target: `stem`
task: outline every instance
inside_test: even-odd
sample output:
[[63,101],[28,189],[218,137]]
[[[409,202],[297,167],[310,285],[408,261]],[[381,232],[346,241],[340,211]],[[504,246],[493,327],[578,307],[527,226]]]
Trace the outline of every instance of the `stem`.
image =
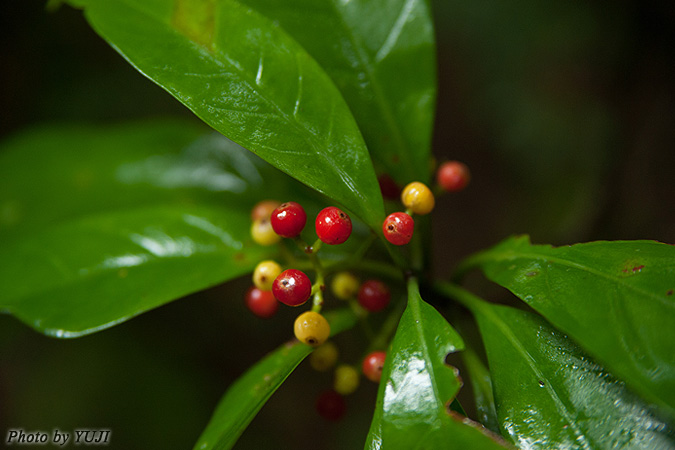
[[452,283],[441,281],[434,282],[433,288],[440,294],[455,300],[473,312],[481,311],[485,311],[487,306],[487,302],[458,285]]
[[367,353],[376,350],[382,350],[387,348],[389,342],[397,327],[406,306],[406,302],[398,301],[394,308],[387,317],[378,331],[378,333],[370,344]]
[[385,278],[398,281],[403,279],[403,275],[401,271],[387,263],[371,260],[361,260],[352,262],[346,261],[341,261],[331,264],[325,268],[326,274],[348,270],[363,271],[377,274]]
[[486,251],[482,251],[473,254],[462,260],[455,270],[452,278],[452,282],[457,284],[461,283],[461,282],[468,272],[477,268],[482,263],[485,258]]

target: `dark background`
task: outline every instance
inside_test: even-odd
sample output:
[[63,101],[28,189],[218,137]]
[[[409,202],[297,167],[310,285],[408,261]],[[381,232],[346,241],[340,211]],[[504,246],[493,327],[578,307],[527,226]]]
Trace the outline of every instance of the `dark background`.
[[[487,0],[471,1],[439,0],[434,3],[438,42],[439,96],[433,151],[438,161],[457,158],[469,164],[474,179],[466,191],[439,199],[434,216],[434,247],[448,250],[434,256],[436,276],[445,276],[462,257],[493,244],[513,233],[529,233],[535,243],[565,244],[600,239],[654,239],[675,244],[675,10],[670,1],[587,1]],[[84,338],[61,341],[39,335],[13,318],[0,315],[0,439],[9,427],[47,431],[90,427],[112,429],[112,449],[186,449],[193,445],[226,387],[251,364],[289,337],[286,324],[292,322],[293,311],[273,325],[253,319],[240,302],[249,281],[241,280],[181,299],[107,331]],[[91,31],[79,12],[67,7],[47,14],[42,2],[8,1],[0,3],[0,138],[34,124],[57,121],[114,122],[161,116],[192,116],[186,108],[138,73]],[[350,413],[339,426],[316,419],[311,400],[330,383],[330,375],[313,373],[304,363],[272,398],[245,433],[237,448],[304,448],[361,448],[371,418],[376,388],[364,381],[356,396],[348,398]],[[476,285],[481,294],[498,300],[504,298],[503,290]],[[342,336],[337,343],[348,349],[350,336]]]

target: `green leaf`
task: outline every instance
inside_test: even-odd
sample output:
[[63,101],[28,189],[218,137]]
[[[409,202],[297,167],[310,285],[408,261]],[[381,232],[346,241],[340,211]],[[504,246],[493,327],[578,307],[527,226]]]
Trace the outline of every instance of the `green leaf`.
[[150,2],[123,0],[86,0],[73,3],[84,4],[86,17],[94,29],[143,74],[173,95],[209,125],[285,172],[343,205],[375,230],[383,220],[383,203],[368,151],[354,119],[337,88],[318,64],[301,46],[270,20],[233,0],[157,0]]
[[[223,450],[232,448],[244,430],[271,396],[307,355],[311,354],[312,348],[295,340],[283,345],[260,361],[231,385],[219,403],[208,425],[195,445],[193,450],[207,450],[214,449]],[[356,322],[356,318],[352,311],[347,309],[326,313],[325,316],[331,325],[331,336],[354,326]]]
[[490,373],[478,355],[471,348],[467,348],[461,353],[462,359],[467,368],[471,383],[474,395],[478,417],[478,421],[491,431],[498,432],[499,428],[494,400],[493,387],[492,381]]
[[450,410],[450,406],[461,386],[458,370],[445,364],[446,354],[464,349],[464,343],[458,334],[436,310],[421,299],[416,282],[412,278],[409,284],[409,294],[408,305],[400,321],[396,334],[388,351],[378,393],[376,409],[366,444],[367,449],[411,449],[434,448],[457,449],[500,449],[504,447],[497,442],[492,434],[474,422]]
[[342,93],[358,123],[375,163],[400,183],[418,180],[427,182],[430,172],[430,144],[436,94],[434,29],[428,4],[423,0],[353,0],[348,2],[331,0],[241,0],[277,22],[314,57],[331,77]]
[[652,241],[593,242],[557,248],[540,245],[531,245],[527,237],[514,237],[474,257],[466,265],[479,265],[491,280],[507,288],[541,314],[555,326],[569,335],[610,370],[648,400],[664,407],[671,415],[675,416],[675,353],[672,346],[675,338],[675,247]]
[[253,202],[273,192],[280,195],[305,189],[237,145],[216,134],[203,135],[203,130],[185,122],[163,121],[111,127],[88,127],[68,126],[39,128],[13,138],[0,149],[0,257],[4,262],[0,277],[0,310],[13,314],[39,331],[58,337],[75,337],[109,327],[172,300],[249,272],[260,259],[271,256],[278,249],[258,247],[251,240],[249,211]]
[[571,340],[534,314],[507,307],[484,303],[474,309],[487,351],[488,359],[494,383],[498,414],[503,434],[521,448],[544,449],[635,449],[654,450],[675,448],[675,438],[672,428],[655,416],[642,401],[604,368],[585,355]]

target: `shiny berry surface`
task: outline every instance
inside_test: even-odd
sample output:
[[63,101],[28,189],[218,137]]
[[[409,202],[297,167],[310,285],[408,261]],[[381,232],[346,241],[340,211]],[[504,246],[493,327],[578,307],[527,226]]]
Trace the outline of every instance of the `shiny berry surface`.
[[435,205],[435,199],[433,194],[429,188],[424,184],[420,182],[412,182],[404,188],[401,194],[401,200],[404,206],[415,214],[424,215],[429,214],[433,209]]
[[267,246],[273,245],[281,241],[281,237],[272,229],[271,223],[269,219],[258,219],[253,222],[250,230],[252,239],[260,245]]
[[251,218],[253,221],[261,219],[269,219],[272,212],[282,203],[276,200],[264,200],[259,202],[252,208],[251,213]]
[[327,340],[330,335],[330,326],[327,320],[319,313],[312,311],[307,311],[296,318],[294,325],[294,333],[296,338],[300,341],[308,345],[315,347],[322,345]]
[[327,390],[322,392],[317,399],[315,407],[320,416],[327,420],[337,422],[346,414],[346,403],[343,397],[338,393],[333,390]]
[[272,287],[272,291],[276,299],[285,304],[291,306],[298,306],[303,304],[310,298],[312,285],[310,280],[304,272],[294,269],[288,269],[280,274],[274,281]]
[[388,287],[382,282],[378,280],[366,280],[361,286],[359,290],[358,297],[359,304],[367,310],[372,312],[376,312],[382,310],[389,304],[391,296]]
[[338,208],[332,206],[323,209],[317,216],[315,223],[316,233],[320,240],[325,243],[331,245],[336,245],[344,243],[351,235],[352,227],[350,216]]
[[375,351],[367,355],[362,364],[362,370],[364,375],[370,380],[374,382],[379,383],[381,378],[385,360],[386,353],[381,351]]
[[247,292],[245,298],[245,304],[250,311],[257,316],[263,318],[269,318],[275,315],[278,310],[279,304],[277,300],[274,297],[271,291],[264,291],[254,286],[252,286]]
[[436,176],[436,180],[439,186],[444,190],[448,192],[455,192],[463,190],[466,187],[470,180],[470,171],[466,165],[458,161],[449,161],[442,164],[437,171]]
[[398,246],[408,244],[412,238],[414,230],[414,219],[409,215],[403,212],[397,212],[389,215],[385,220],[382,227],[383,233],[388,242]]
[[292,238],[297,236],[301,233],[305,226],[307,219],[306,213],[301,205],[295,202],[287,202],[282,204],[272,211],[270,218],[272,227],[276,233],[280,236],[288,238]]

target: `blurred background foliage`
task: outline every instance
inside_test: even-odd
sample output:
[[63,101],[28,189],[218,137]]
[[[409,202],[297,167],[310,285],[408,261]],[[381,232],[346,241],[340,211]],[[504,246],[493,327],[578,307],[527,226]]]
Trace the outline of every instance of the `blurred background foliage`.
[[[438,42],[439,98],[433,150],[437,160],[460,159],[470,166],[474,178],[467,191],[439,200],[434,222],[434,248],[448,249],[435,255],[435,274],[444,277],[461,258],[515,233],[530,233],[534,243],[564,244],[599,239],[654,239],[675,244],[675,6],[668,0],[566,1],[437,0],[433,2]],[[177,301],[107,331],[81,339],[62,341],[41,336],[9,316],[0,316],[0,423],[3,435],[8,427],[47,431],[79,428],[111,428],[113,449],[184,449],[192,446],[226,387],[251,364],[291,336],[288,327],[295,313],[286,309],[274,322],[260,322],[244,309],[241,298],[250,281],[243,279]],[[41,1],[16,1],[0,3],[0,72],[1,138],[38,123],[75,121],[91,123],[121,122],[140,118],[191,115],[184,107],[133,69],[91,31],[79,12],[65,7],[47,14]],[[315,374],[303,363],[258,415],[236,448],[266,448],[274,438],[274,448],[360,448],[367,432],[377,389],[364,382],[357,395],[348,399],[349,415],[339,426],[325,423],[315,417],[312,399],[332,382],[329,374]],[[347,350],[357,335],[338,337],[338,344]],[[482,294],[501,296],[503,291],[486,289]],[[343,359],[356,362],[358,352]]]

